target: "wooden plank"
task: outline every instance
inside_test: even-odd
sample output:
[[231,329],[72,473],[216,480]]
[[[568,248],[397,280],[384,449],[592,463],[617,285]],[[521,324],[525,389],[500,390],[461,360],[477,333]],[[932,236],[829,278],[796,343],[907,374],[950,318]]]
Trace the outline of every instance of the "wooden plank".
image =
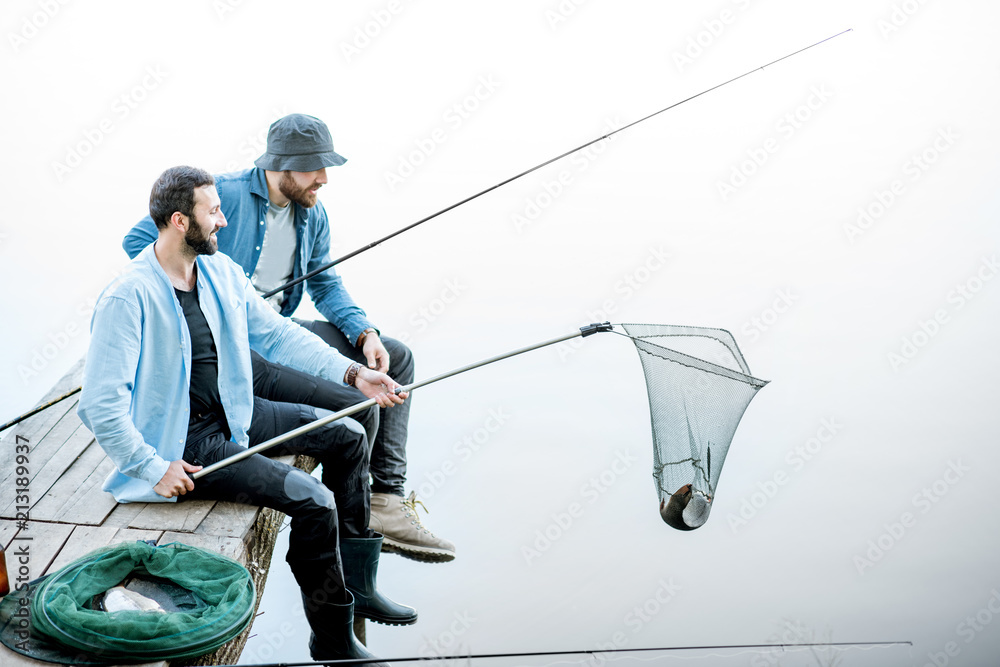
[[92,551],[107,545],[118,531],[120,529],[113,527],[103,527],[75,526],[64,544],[58,555],[51,565],[51,570],[56,571]]
[[217,502],[215,506],[198,527],[195,533],[238,538],[245,542],[251,537],[254,524],[261,510],[260,506],[229,502]]
[[72,389],[81,386],[85,367],[85,355],[73,365],[67,372],[42,398],[36,405],[40,405],[68,392]]
[[71,533],[74,527],[66,524],[49,523],[30,521],[25,528],[19,529],[8,546],[7,562],[9,579],[14,583],[20,563],[20,554],[24,553],[30,579],[35,579],[46,573]]
[[[39,499],[49,487],[73,462],[92,437],[81,423],[75,411],[71,410],[64,415],[41,440],[32,441],[29,454],[29,462],[24,467],[28,469],[30,481],[30,495],[33,500]],[[19,477],[16,466],[7,469],[4,479],[0,480],[0,487],[15,487],[15,478]],[[14,518],[14,497],[8,497],[6,505],[0,506],[0,517]],[[84,434],[73,437],[81,428]],[[69,448],[60,453],[65,444]]]
[[0,506],[6,506],[10,504],[17,490],[14,480],[17,476],[15,463],[17,454],[17,445],[25,445],[29,448],[27,454],[29,461],[34,460],[33,453],[35,448],[51,430],[71,409],[75,409],[76,399],[68,399],[44,411],[13,427],[4,433],[3,445],[0,450]]
[[117,505],[112,495],[102,490],[103,481],[114,469],[114,465],[96,442],[92,441],[78,458],[32,508],[31,513],[32,518],[38,520],[90,525],[101,525]]
[[[0,664],[4,667],[52,667],[52,663],[35,660],[24,656],[9,649],[0,643]],[[129,667],[169,667],[169,663],[165,661],[129,665]]]
[[179,542],[187,545],[201,548],[230,557],[244,565],[247,563],[247,552],[245,544],[238,538],[204,534],[205,533],[183,533],[166,531],[160,538],[159,545],[169,544],[173,542]]
[[50,567],[50,570],[55,571],[93,551],[109,545],[138,540],[158,540],[163,533],[159,531],[142,531],[127,529],[122,529],[111,526],[76,526],[67,540],[59,554]]
[[131,528],[183,532],[194,532],[205,517],[211,510],[216,501],[202,500],[195,500],[172,503],[148,503],[127,526]]
[[114,509],[107,517],[101,525],[108,525],[117,526],[121,528],[126,528],[145,507],[146,503],[124,503],[115,505]]
[[[20,441],[27,439],[34,442],[42,439],[50,428],[67,414],[75,411],[79,401],[79,392],[34,415],[5,431],[5,439],[14,439],[16,435],[21,436]],[[46,402],[47,399],[38,403],[35,407]]]
[[[71,409],[75,409],[79,399],[79,392],[12,427],[5,433],[5,437],[14,440],[17,434],[30,440],[41,439],[46,431]],[[81,385],[83,375],[85,360],[80,358],[70,369],[33,407],[33,409],[54,399]]]
[[[62,436],[62,432],[75,422],[77,426],[59,447],[50,454],[44,450],[52,451],[48,447],[40,446],[32,452],[30,468],[31,473],[30,492],[32,503],[32,519],[46,520],[42,517],[34,517],[34,507],[78,459],[94,440],[93,435],[79,421],[78,417],[74,414],[65,416],[42,443],[47,443]],[[12,503],[5,507],[0,507],[0,516],[12,516],[15,505]]]

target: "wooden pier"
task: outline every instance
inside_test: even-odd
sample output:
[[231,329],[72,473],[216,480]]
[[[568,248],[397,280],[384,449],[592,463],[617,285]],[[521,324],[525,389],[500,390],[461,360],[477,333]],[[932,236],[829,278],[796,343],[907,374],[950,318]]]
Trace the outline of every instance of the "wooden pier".
[[[78,393],[9,429],[0,447],[0,543],[5,549],[24,544],[30,545],[29,567],[31,580],[52,572],[96,549],[123,541],[151,540],[158,544],[178,542],[224,554],[243,564],[253,577],[257,590],[257,604],[262,596],[277,534],[284,515],[274,510],[230,502],[192,501],[177,503],[119,503],[100,487],[114,466],[77,416]],[[203,665],[236,663],[250,632],[250,628],[212,654],[176,664]],[[81,359],[40,403],[60,396],[81,383],[84,365]],[[52,664],[29,659],[0,645],[0,663],[6,667],[22,667]],[[28,445],[28,459],[21,470],[30,479],[26,491],[15,461],[15,444]],[[286,456],[280,459],[310,472],[316,465],[314,458]],[[17,565],[8,558],[11,587],[15,588]],[[16,506],[26,499],[30,507],[27,520]],[[151,663],[165,667],[167,662]]]

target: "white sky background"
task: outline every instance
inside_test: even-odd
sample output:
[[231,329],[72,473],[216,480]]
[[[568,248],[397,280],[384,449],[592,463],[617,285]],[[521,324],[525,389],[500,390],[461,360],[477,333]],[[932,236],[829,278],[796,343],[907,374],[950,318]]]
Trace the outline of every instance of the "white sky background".
[[[145,212],[151,183],[165,167],[188,162],[217,172],[250,166],[273,119],[300,111],[324,118],[347,162],[320,193],[332,220],[335,254],[348,252],[607,131],[849,27],[854,31],[618,134],[601,152],[561,160],[340,266],[352,294],[387,335],[408,335],[422,377],[565,333],[596,319],[715,326],[734,332],[754,374],[772,381],[751,404],[732,445],[709,523],[691,534],[663,526],[649,477],[651,449],[642,372],[629,342],[609,335],[526,355],[414,393],[409,477],[431,506],[428,526],[459,545],[456,562],[432,567],[386,556],[379,577],[385,592],[420,609],[421,621],[411,628],[370,627],[370,647],[383,656],[450,652],[751,643],[813,639],[840,641],[914,640],[915,648],[845,653],[843,664],[981,664],[1000,652],[997,510],[998,249],[998,6],[988,2],[616,2],[560,3],[298,2],[49,3],[5,2],[1,51],[3,207],[0,216],[0,282],[3,286],[0,422],[26,411],[85,353],[92,300],[126,260],[120,238]],[[277,555],[260,628],[244,660],[308,659],[306,630],[281,626],[300,614],[281,556]],[[386,179],[405,160],[421,163],[393,188]],[[558,538],[532,559],[524,554],[545,530]],[[793,453],[819,434],[828,440],[803,460]],[[730,664],[776,664],[776,656],[740,655]],[[574,502],[584,508],[565,530],[556,521]],[[677,588],[669,603],[655,601],[663,581]],[[785,655],[781,664],[810,664],[808,656]],[[374,36],[345,53],[367,26]],[[459,444],[478,435],[478,451]],[[874,215],[858,226],[859,207]],[[654,610],[639,623],[633,609]]]

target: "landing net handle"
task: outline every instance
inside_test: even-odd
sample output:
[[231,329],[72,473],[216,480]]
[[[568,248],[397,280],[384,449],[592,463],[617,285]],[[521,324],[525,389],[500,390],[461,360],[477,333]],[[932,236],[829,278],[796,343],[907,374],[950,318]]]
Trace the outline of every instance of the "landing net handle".
[[[354,414],[377,404],[376,399],[369,399],[299,427],[232,456],[205,467],[190,476],[195,480],[255,454],[260,453],[296,437],[303,435],[332,422]],[[415,382],[397,389],[396,393],[408,392],[414,389],[511,357],[578,337],[584,337],[600,332],[613,331],[613,327],[609,322],[588,324],[575,332],[536,344],[524,347],[455,369],[421,381]]]

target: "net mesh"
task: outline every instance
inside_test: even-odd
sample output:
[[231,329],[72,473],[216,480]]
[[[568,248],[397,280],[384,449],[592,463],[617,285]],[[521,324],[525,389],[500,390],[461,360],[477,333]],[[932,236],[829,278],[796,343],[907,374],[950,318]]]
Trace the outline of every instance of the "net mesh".
[[[0,606],[0,626],[3,643],[19,653],[46,660],[76,664],[136,662],[195,657],[215,650],[247,628],[252,619],[257,595],[250,574],[238,562],[212,552],[178,543],[156,546],[141,542],[128,542],[96,550],[32,585],[29,593],[7,605],[9,595]],[[109,589],[132,577],[169,584],[159,589],[173,598],[170,612],[129,610],[103,611],[95,601]],[[31,637],[15,631],[30,623]]]
[[726,330],[699,327],[643,324],[620,324],[633,341],[639,354],[645,377],[649,402],[654,450],[653,476],[660,501],[661,516],[670,526],[683,530],[690,530],[701,526],[706,521],[728,451],[738,425],[750,401],[767,382],[753,377],[732,335]]

